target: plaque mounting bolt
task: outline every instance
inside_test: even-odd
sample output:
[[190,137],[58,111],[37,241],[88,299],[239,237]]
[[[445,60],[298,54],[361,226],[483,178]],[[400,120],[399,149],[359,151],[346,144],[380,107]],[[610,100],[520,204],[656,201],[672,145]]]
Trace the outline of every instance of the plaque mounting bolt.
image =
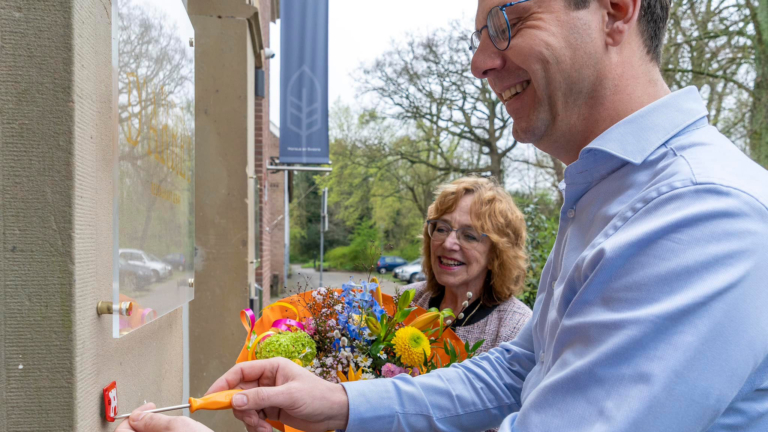
[[[114,314],[114,307],[113,302],[101,301],[97,305],[97,311],[98,315],[110,314]],[[133,310],[134,304],[133,302],[120,302],[118,305],[118,314],[125,316],[130,316]]]

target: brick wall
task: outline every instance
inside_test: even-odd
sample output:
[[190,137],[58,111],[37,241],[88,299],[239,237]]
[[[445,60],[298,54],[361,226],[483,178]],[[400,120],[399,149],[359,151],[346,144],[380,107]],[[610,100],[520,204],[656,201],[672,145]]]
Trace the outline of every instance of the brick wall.
[[[260,198],[259,212],[260,216],[261,264],[256,270],[256,281],[264,290],[264,298],[265,304],[269,303],[269,296],[272,274],[278,274],[282,286],[284,238],[283,220],[275,221],[283,215],[283,173],[268,173],[265,167],[269,164],[270,156],[279,156],[279,139],[270,132],[270,124],[269,101],[270,97],[269,80],[270,60],[265,60],[264,67],[266,77],[265,88],[265,98],[256,98],[255,117],[255,152],[256,174],[259,180],[260,190]],[[265,47],[270,46],[269,28],[274,0],[259,0],[262,34]]]

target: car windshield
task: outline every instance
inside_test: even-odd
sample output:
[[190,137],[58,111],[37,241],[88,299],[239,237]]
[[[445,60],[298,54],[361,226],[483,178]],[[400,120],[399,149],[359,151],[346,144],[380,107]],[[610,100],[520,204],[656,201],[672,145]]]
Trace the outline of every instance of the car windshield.
[[148,254],[148,256],[151,260],[156,261],[160,261],[157,257],[151,254]]
[[411,262],[409,265],[420,265],[422,260],[421,259],[420,257],[419,259],[417,259]]

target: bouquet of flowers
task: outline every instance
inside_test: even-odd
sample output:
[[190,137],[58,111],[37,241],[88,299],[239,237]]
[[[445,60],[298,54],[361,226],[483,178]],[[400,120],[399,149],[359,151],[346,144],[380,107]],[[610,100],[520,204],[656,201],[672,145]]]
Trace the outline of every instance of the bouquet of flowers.
[[241,319],[248,333],[245,343],[237,362],[278,357],[288,358],[327,381],[340,382],[393,377],[402,372],[415,376],[462,361],[473,356],[484,341],[479,341],[472,346],[460,340],[452,330],[444,328],[445,319],[455,316],[450,309],[440,311],[435,308],[428,310],[410,306],[415,294],[415,290],[407,290],[394,296],[383,294],[376,279],[355,285],[351,280],[340,289],[321,288],[300,293],[266,307],[258,321],[250,309],[242,311]]

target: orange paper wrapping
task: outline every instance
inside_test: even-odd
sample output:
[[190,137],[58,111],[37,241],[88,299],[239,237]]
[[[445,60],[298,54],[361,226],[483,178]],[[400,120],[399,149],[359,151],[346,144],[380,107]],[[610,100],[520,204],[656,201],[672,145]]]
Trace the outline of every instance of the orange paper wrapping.
[[[280,301],[294,306],[298,312],[298,319],[294,311],[284,306],[275,306],[264,310],[261,317],[257,320],[253,328],[259,335],[271,329],[274,322],[279,319],[286,318],[296,319],[302,321],[311,316],[305,305],[312,301],[311,291],[281,299]],[[467,355],[464,347],[464,343],[451,329],[447,329],[437,341],[440,346],[433,349],[433,356],[437,355],[445,364],[449,361],[449,357],[442,348],[442,342],[446,340],[453,344],[459,353],[459,359],[464,360]],[[395,315],[395,304],[391,295],[382,294],[383,302],[382,306],[389,316]],[[250,331],[246,336],[245,343],[235,363],[240,363],[248,360],[248,343],[250,339]],[[403,321],[407,325],[414,321],[419,316],[428,312],[419,306]],[[285,432],[302,432],[278,422],[269,421],[275,429]],[[247,330],[249,325],[244,319],[243,323]],[[335,290],[340,294],[342,290]]]

